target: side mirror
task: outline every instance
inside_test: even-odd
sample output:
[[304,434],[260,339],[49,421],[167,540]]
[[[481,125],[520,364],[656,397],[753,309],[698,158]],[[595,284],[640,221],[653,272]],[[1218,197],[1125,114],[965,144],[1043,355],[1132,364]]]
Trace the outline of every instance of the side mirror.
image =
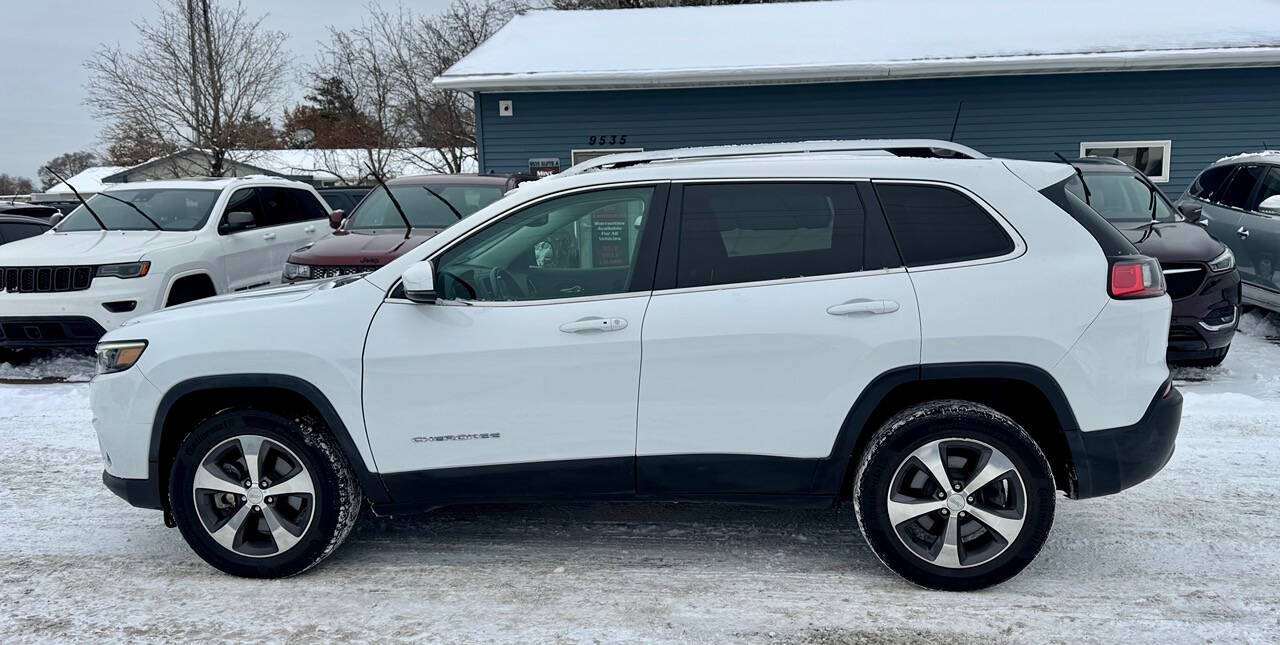
[[64,215],[60,212],[52,215],[49,220],[49,224],[51,228],[57,226],[64,219]]
[[225,233],[233,233],[249,229],[255,227],[255,220],[254,216],[251,212],[239,211],[235,211],[227,214],[224,222],[219,228],[220,232]]
[[1280,216],[1280,195],[1273,195],[1261,201],[1257,210],[1264,215],[1275,216]]
[[430,261],[422,261],[412,266],[402,275],[401,280],[405,296],[410,301],[421,304],[428,304],[436,302],[437,298],[434,286],[434,270]]
[[1203,214],[1202,205],[1191,202],[1179,202],[1176,206],[1179,212],[1185,217],[1188,222],[1195,223],[1199,223]]
[[341,209],[330,211],[329,218],[329,224],[331,229],[338,230],[341,226],[346,216],[345,211]]

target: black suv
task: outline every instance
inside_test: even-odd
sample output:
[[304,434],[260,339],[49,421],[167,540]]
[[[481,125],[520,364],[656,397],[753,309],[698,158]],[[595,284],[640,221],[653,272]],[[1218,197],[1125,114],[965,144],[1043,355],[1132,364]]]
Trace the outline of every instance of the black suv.
[[1167,358],[1173,364],[1197,367],[1216,366],[1226,358],[1237,326],[1240,303],[1240,278],[1232,251],[1201,227],[1187,221],[1160,190],[1140,171],[1119,160],[1107,157],[1083,157],[1072,162],[1082,183],[1071,182],[1070,188],[1125,235],[1142,253],[1159,259],[1173,306]]

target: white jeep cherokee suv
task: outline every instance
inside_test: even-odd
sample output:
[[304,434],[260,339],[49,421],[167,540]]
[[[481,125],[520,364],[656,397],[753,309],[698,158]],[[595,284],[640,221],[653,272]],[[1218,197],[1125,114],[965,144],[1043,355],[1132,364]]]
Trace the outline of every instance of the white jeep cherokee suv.
[[683,500],[827,506],[851,501],[862,532],[881,561],[909,580],[936,589],[975,589],[1008,579],[1034,559],[1050,528],[1058,489],[1075,499],[1110,494],[1152,477],[1172,454],[1183,398],[1171,385],[1164,355],[1171,308],[1158,266],[1069,191],[1070,166],[988,158],[966,147],[939,141],[871,141],[697,149],[607,156],[520,188],[372,274],[210,301],[142,317],[105,336],[90,395],[109,488],[136,506],[160,509],[201,557],[224,572],[253,577],[291,576],[316,564],[342,543],[365,501],[380,515],[465,503],[555,500]]
[[86,200],[93,211],[80,206],[48,233],[0,247],[0,349],[94,345],[105,332],[140,314],[218,294],[243,291],[280,282],[287,255],[327,232],[328,208],[308,184],[266,177],[150,181],[117,185]]

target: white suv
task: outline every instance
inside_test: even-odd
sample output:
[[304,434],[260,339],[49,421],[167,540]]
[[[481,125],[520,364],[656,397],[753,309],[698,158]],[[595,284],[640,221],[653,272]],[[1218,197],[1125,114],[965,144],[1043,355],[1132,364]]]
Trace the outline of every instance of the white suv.
[[1032,561],[1052,524],[1056,489],[1076,499],[1113,493],[1153,476],[1171,456],[1183,400],[1170,383],[1164,355],[1171,308],[1157,265],[1066,189],[1072,170],[1065,165],[991,159],[962,146],[938,141],[871,141],[682,150],[604,157],[518,189],[372,274],[195,305],[140,318],[105,337],[90,395],[109,488],[137,506],[161,509],[199,555],[221,571],[260,578],[295,574],[315,565],[343,541],[365,500],[381,515],[462,503],[555,500],[683,500],[827,506],[849,500],[871,548],[894,571],[929,588],[972,589],[1004,581]]
[[282,268],[290,253],[326,233],[328,210],[314,189],[307,184],[268,177],[168,180],[118,185],[87,199],[92,212],[81,205],[47,234],[0,246],[0,349],[69,346],[93,346],[105,332],[140,314],[218,294],[243,291],[281,282]]

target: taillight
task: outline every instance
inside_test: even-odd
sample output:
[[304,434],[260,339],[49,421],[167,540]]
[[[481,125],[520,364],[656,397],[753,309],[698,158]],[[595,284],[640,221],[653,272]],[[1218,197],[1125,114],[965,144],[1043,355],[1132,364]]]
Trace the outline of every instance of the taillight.
[[1166,294],[1164,278],[1158,260],[1143,256],[1131,256],[1112,259],[1109,284],[1109,292],[1113,298],[1122,299],[1157,297]]

